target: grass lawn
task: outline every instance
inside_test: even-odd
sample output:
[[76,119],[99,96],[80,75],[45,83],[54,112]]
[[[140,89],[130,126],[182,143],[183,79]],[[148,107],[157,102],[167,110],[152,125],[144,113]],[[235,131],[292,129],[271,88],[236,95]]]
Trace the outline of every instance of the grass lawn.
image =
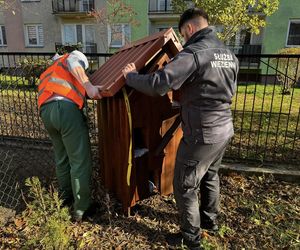
[[250,83],[246,85],[238,85],[237,94],[233,99],[232,108],[236,110],[252,111],[259,112],[285,113],[289,113],[297,115],[299,111],[300,105],[300,88],[295,88],[291,95],[281,95],[281,85],[273,85],[251,84]]
[[295,162],[299,160],[297,150],[299,153],[300,147],[299,117],[300,107],[300,88],[295,88],[291,95],[281,95],[281,87],[272,85],[261,85],[250,84],[238,86],[237,94],[233,99],[233,115],[235,131],[235,136],[232,143],[233,148],[227,153],[233,156],[238,156],[242,158],[250,158],[256,160],[264,160],[262,159],[281,161],[291,160]]

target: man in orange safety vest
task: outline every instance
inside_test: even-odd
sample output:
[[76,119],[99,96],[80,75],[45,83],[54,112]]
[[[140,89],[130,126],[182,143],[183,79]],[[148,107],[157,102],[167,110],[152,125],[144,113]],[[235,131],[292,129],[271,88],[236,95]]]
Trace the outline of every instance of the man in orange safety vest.
[[57,58],[50,67],[49,67],[41,74],[38,89],[38,104],[42,120],[49,134],[54,148],[56,167],[56,175],[58,180],[59,188],[62,198],[66,204],[73,204],[74,209],[73,214],[73,218],[77,221],[81,221],[84,216],[91,210],[91,193],[90,189],[92,168],[91,152],[87,122],[83,111],[86,95],[92,99],[101,99],[101,95],[99,87],[92,85],[89,80],[85,72],[89,65],[87,58],[82,52],[75,50],[70,53]]

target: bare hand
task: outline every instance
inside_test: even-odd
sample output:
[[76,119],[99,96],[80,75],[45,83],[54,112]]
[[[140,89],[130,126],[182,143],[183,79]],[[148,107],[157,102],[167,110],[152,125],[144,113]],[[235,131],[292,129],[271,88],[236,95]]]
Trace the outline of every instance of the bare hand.
[[102,97],[101,92],[100,94],[101,90],[101,87],[99,86],[95,86],[93,85],[89,82],[84,85],[87,95],[92,99],[101,99]]
[[131,64],[127,64],[122,71],[123,74],[126,80],[126,78],[128,73],[133,72],[137,72],[136,67],[134,63],[129,63]]

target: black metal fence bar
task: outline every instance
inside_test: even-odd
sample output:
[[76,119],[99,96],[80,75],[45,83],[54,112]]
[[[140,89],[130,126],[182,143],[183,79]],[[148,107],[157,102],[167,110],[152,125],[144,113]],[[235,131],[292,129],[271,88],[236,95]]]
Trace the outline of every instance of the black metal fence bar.
[[[262,123],[262,120],[264,112],[264,106],[266,94],[267,80],[267,78],[265,78],[264,85],[263,96],[260,116],[259,123],[258,134],[256,144],[256,151],[255,153],[257,156],[259,148],[258,147],[260,136],[261,127]],[[269,68],[267,68],[266,70],[266,74],[267,76],[269,72]],[[270,58],[268,58],[267,65],[271,64],[270,63]]]
[[299,154],[300,153],[295,151],[297,150],[293,150],[295,149],[296,139],[299,143],[300,137],[299,133],[297,136],[297,132],[299,128],[300,114],[300,108],[299,108],[297,121],[296,125],[295,134],[294,132],[293,142],[292,142],[293,144],[292,149],[294,153],[294,157],[297,153]]
[[[289,108],[289,112],[288,110],[289,114],[290,114],[292,110],[292,105],[295,99],[294,100],[295,88],[292,88],[291,99],[290,105]],[[284,144],[285,146],[286,142],[288,135],[288,129],[290,121],[290,115],[287,120],[286,127],[285,135],[284,140]],[[297,75],[296,71],[297,73],[299,69],[299,58],[297,58],[296,67],[295,76],[294,74],[294,79],[297,79]]]
[[[240,62],[240,69],[236,96],[233,99],[232,110],[235,129],[235,135],[226,153],[226,157],[239,160],[267,162],[286,162],[298,164],[300,157],[300,133],[299,129],[300,109],[300,91],[299,84],[300,70],[299,63],[300,55],[252,55],[238,55]],[[8,139],[25,143],[36,142],[49,144],[48,136],[38,116],[37,101],[37,77],[29,74],[31,69],[37,76],[40,63],[51,59],[54,53],[9,53],[0,53],[0,142]],[[97,121],[96,102],[90,100],[88,107],[90,130],[93,145],[97,145],[98,131]],[[90,63],[90,74],[99,68],[112,54],[98,54],[86,54]],[[23,67],[26,60],[30,62],[30,67]]]

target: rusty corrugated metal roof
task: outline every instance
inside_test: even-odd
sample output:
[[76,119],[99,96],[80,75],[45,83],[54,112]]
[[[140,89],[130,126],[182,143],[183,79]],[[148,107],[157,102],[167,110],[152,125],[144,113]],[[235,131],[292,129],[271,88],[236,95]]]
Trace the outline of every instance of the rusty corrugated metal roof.
[[180,43],[173,29],[171,28],[166,31],[162,31],[137,41],[129,45],[125,46],[119,50],[104,64],[94,73],[92,75],[90,79],[93,85],[97,85],[102,87],[102,92],[103,96],[114,96],[125,84],[125,80],[122,73],[122,69],[129,63],[135,63],[136,67],[139,72],[142,68],[146,65],[148,61],[156,55],[162,48],[162,47],[168,43],[172,43],[170,45],[173,56],[175,56],[182,48]]

